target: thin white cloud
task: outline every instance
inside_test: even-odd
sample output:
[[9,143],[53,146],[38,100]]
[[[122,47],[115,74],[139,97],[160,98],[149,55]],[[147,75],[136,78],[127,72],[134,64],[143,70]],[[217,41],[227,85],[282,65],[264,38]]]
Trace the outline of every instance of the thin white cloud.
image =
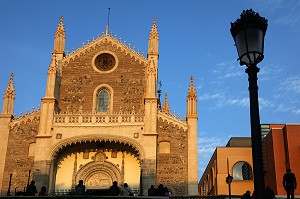
[[203,85],[201,84],[199,84],[195,86],[196,90],[198,90],[203,88]]
[[290,26],[294,26],[300,21],[300,17],[299,13],[295,12],[290,12],[290,13],[275,20],[275,23],[284,24],[282,25]]
[[288,104],[280,104],[275,108],[274,112],[280,112],[284,113],[289,112],[292,114],[298,115],[299,113],[300,115],[300,107],[295,106]]
[[206,93],[208,94],[204,94],[198,97],[200,98],[197,99],[202,100],[209,100],[216,99],[220,99],[224,98],[223,95],[223,94],[218,93],[210,94]]
[[300,1],[296,0],[292,0],[288,1],[284,0],[266,0],[264,1],[259,1],[257,2],[261,5],[260,7],[264,10],[266,10],[272,15],[277,18],[272,20],[272,22],[286,26],[289,26],[299,30],[298,24],[300,21]]
[[199,177],[201,177],[212,155],[216,148],[217,147],[226,145],[228,141],[228,138],[226,137],[224,138],[220,137],[202,136],[198,138],[198,160],[199,164],[198,165]]
[[198,151],[200,155],[201,153],[201,157],[211,157],[212,153],[214,152],[215,148],[219,146],[223,146],[228,142],[227,138],[215,137],[199,137],[198,140]]
[[[206,100],[213,102],[215,105],[216,106],[211,106],[210,109],[213,110],[224,107],[225,106],[233,106],[247,108],[249,107],[249,97],[229,97],[227,96],[223,93],[216,93],[208,94],[209,93],[199,96],[199,100],[205,101]],[[259,98],[259,105],[260,109],[271,108],[275,107],[275,104],[271,101],[267,99],[263,98]]]
[[222,79],[234,77],[238,76],[242,74],[242,72],[237,65],[239,64],[235,61],[224,61],[219,63],[218,63],[213,67],[213,71],[212,72],[217,75],[220,75],[216,78],[221,79]]
[[243,75],[245,73],[241,71],[235,71],[233,72],[229,72],[223,75],[218,77],[218,79],[223,79],[230,78],[239,77]]
[[277,89],[281,92],[286,92],[290,93],[291,92],[296,94],[300,94],[300,78],[299,76],[295,76],[293,77],[289,77],[282,82],[281,81],[279,88]]
[[275,107],[275,104],[269,100],[267,100],[269,99],[259,98],[259,105],[260,109],[271,108]]
[[249,105],[249,98],[244,97],[246,98],[236,99],[228,99],[226,103],[226,104],[239,106],[244,107],[248,107]]
[[299,114],[300,116],[300,109],[296,109],[298,110],[294,110],[292,111],[293,113],[298,115]]
[[284,69],[284,66],[275,65],[271,64],[273,65],[263,66],[260,68],[260,72],[258,73],[259,79],[259,81],[264,81],[269,80],[278,79],[278,78],[281,74]]

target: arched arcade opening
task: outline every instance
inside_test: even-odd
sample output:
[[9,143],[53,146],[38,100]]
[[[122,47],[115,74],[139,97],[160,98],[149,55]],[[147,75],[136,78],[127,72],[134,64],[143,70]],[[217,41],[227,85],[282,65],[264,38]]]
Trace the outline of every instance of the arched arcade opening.
[[140,185],[141,155],[140,149],[136,146],[123,140],[87,139],[77,139],[76,141],[68,142],[58,145],[52,154],[53,158],[50,170],[50,182],[49,189],[52,192],[72,192],[79,180],[83,180],[86,187],[87,191],[95,193],[100,190],[107,190],[113,181],[117,181],[119,185],[123,185],[125,182],[129,184],[132,190],[138,191]]

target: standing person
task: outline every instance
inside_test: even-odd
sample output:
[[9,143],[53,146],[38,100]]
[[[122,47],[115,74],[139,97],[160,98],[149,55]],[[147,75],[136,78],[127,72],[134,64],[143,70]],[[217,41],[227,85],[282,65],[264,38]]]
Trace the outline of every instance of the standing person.
[[85,185],[83,184],[83,180],[79,180],[79,184],[77,186],[76,184],[75,190],[75,194],[78,195],[84,195],[85,193]]
[[129,188],[127,183],[124,183],[122,190],[122,196],[133,196],[135,195],[131,192],[130,188]]
[[243,195],[241,199],[251,199],[251,193],[248,189]]
[[268,186],[267,186],[265,190],[265,199],[274,199],[275,197],[274,191]]
[[37,189],[35,185],[35,181],[33,179],[30,184],[30,185],[27,186],[26,191],[26,196],[35,196],[36,193],[38,193]]
[[294,199],[294,191],[297,187],[297,184],[295,174],[290,170],[292,169],[287,169],[287,172],[284,174],[283,179],[283,184],[285,191],[286,189],[287,195],[287,199]]
[[148,190],[148,196],[155,196],[156,194],[156,187],[155,189],[154,185],[153,186],[152,184]]
[[119,196],[120,194],[120,189],[119,189],[117,181],[113,181],[113,185],[109,188],[108,193],[109,196]]

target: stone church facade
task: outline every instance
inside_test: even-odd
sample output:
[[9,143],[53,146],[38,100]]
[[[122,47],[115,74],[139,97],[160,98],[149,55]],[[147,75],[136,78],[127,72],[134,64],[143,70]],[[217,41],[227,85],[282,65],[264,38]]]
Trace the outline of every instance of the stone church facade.
[[161,106],[158,94],[158,66],[159,52],[158,48],[159,40],[157,27],[155,19],[149,35],[147,57],[145,57],[125,43],[109,34],[107,26],[105,33],[69,54],[65,53],[65,43],[66,37],[62,16],[54,36],[54,48],[47,78],[46,93],[38,110],[33,110],[17,117],[14,114],[15,91],[12,73],[4,95],[2,112],[0,116],[0,131],[1,135],[0,146],[0,186],[2,195],[7,193],[9,186],[13,189],[17,187],[22,190],[27,184],[29,180],[35,180],[38,189],[42,186],[46,186],[49,192],[54,192],[60,189],[72,189],[81,178],[88,189],[106,189],[116,180],[120,186],[127,181],[132,188],[137,187],[145,196],[150,185],[164,184],[176,195],[197,195],[198,168],[197,149],[197,99],[192,76],[187,97],[187,113],[185,119],[171,114],[166,94]]

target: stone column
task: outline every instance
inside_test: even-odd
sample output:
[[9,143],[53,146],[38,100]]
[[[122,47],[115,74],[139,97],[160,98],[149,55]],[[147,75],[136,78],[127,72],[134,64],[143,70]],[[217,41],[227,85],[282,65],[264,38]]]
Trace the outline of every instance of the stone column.
[[11,118],[11,114],[0,114],[0,138],[1,136],[0,143],[0,181],[0,195],[4,194],[4,192],[1,192],[6,190],[1,190],[3,181],[4,170],[6,157],[7,148],[9,133],[9,125]]
[[147,196],[147,191],[150,186],[151,185],[155,185],[156,183],[156,161],[157,155],[156,157],[157,143],[157,135],[145,135],[144,133],[143,141],[142,145],[144,146],[145,156],[141,161],[141,169],[143,170],[142,174],[143,194],[145,196]]

